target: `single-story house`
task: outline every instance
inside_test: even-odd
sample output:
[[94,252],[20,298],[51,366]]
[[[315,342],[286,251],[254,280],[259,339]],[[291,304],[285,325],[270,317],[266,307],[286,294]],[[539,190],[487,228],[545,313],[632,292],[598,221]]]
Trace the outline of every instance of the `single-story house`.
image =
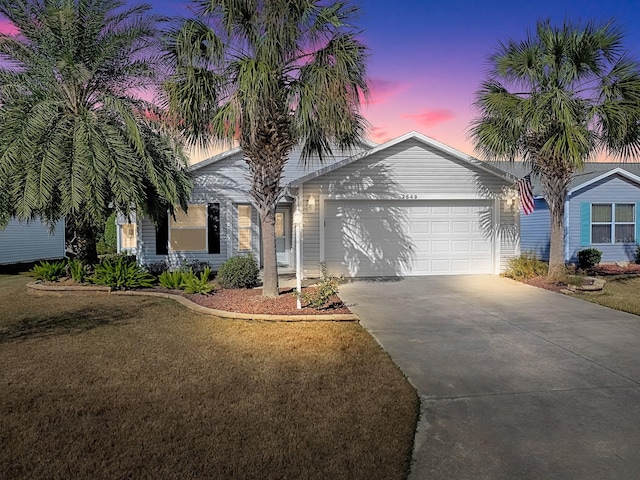
[[27,222],[21,222],[16,219],[12,218],[4,229],[0,230],[0,264],[6,265],[10,264],[31,262],[39,260],[45,260],[60,259],[65,257],[65,228],[63,220],[59,221],[51,231],[46,224],[38,220]]
[[[570,184],[568,197],[565,204],[565,262],[576,263],[578,251],[587,248],[596,248],[602,252],[602,262],[634,261],[636,248],[640,242],[640,163],[622,163],[592,162],[585,165],[584,169],[576,174]],[[541,259],[548,260],[550,244],[550,213],[539,179],[533,178],[532,182],[535,205],[534,213],[520,216],[521,250],[533,252]],[[529,168],[520,163],[494,162],[491,164],[520,178],[529,173]]]
[[[355,277],[445,274],[497,274],[504,269],[509,258],[519,254],[519,231],[516,210],[504,199],[503,190],[514,183],[514,178],[500,170],[419,133],[411,132],[380,145],[364,143],[352,151],[339,153],[322,164],[312,161],[302,165],[299,151],[292,152],[281,181],[286,190],[276,212],[276,241],[278,262],[281,269],[295,268],[295,243],[292,216],[297,208],[303,215],[301,242],[304,277],[317,278],[323,262],[329,273]],[[176,216],[156,225],[147,219],[137,218],[137,255],[143,265],[164,260],[175,266],[189,259],[206,260],[216,269],[232,255],[251,254],[261,260],[260,227],[258,214],[248,198],[249,182],[242,152],[237,148],[193,165],[194,188],[187,215],[180,210]]]

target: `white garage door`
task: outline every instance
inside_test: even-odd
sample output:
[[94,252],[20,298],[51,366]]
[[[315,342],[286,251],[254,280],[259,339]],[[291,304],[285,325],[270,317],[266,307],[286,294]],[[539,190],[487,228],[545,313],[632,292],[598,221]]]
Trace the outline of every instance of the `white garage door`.
[[435,275],[444,274],[484,274],[492,272],[493,257],[492,238],[492,210],[490,202],[461,200],[457,201],[394,200],[340,201],[329,200],[325,202],[324,247],[327,269],[329,273],[350,276]]

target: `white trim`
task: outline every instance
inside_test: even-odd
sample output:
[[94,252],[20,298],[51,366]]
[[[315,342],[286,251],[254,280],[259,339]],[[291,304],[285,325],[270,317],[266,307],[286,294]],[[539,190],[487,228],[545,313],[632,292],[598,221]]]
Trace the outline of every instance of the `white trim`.
[[493,201],[492,226],[493,231],[492,234],[493,249],[492,247],[493,263],[493,274],[499,274],[500,272],[501,245],[500,232],[500,225],[502,212],[501,211],[501,199],[497,197]]
[[327,195],[323,194],[319,194],[319,233],[320,237],[319,242],[319,248],[320,250],[319,255],[320,263],[325,262],[325,200],[328,200]]
[[[117,243],[117,252],[119,255],[122,251],[122,238],[121,225],[117,223],[117,217],[114,221],[116,222]],[[137,230],[136,228],[136,232],[137,234]]]
[[363,158],[377,153],[410,139],[416,140],[428,146],[435,148],[448,154],[470,165],[480,169],[501,179],[512,183],[516,177],[505,172],[498,171],[497,167],[494,167],[464,153],[454,148],[437,141],[416,131],[412,131],[369,150],[357,154],[301,177],[291,182],[290,185],[297,186],[308,181],[338,169],[353,162]]
[[235,148],[223,152],[193,164],[189,165],[189,171],[193,172],[202,168],[218,162],[224,159],[232,156],[238,153],[241,153],[242,151],[240,147],[235,147]]
[[616,167],[618,168],[613,169],[583,183],[576,186],[569,190],[568,195],[571,195],[575,192],[579,190],[587,187],[593,184],[611,176],[618,174],[640,185],[640,177],[635,175],[620,167]]
[[[563,235],[564,241],[564,257],[565,263],[569,263],[570,250],[569,239],[569,230],[570,220],[569,197],[567,194],[567,199],[565,200],[564,213]],[[554,221],[552,220],[550,209],[549,208],[549,214],[550,222]],[[550,236],[551,234],[551,225],[550,227]],[[550,237],[548,241],[551,241]],[[550,249],[549,254],[550,256]]]
[[[305,279],[304,272],[304,215],[302,224],[299,229],[300,235],[300,243],[299,241],[300,249],[300,270],[301,279]],[[299,211],[304,212],[304,192],[302,184],[298,190],[296,200],[295,208],[301,210]]]

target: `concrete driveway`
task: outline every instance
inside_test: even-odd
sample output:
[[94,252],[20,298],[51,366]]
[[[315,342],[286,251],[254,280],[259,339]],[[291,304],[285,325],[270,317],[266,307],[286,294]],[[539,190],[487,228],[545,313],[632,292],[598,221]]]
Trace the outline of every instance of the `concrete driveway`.
[[411,479],[640,479],[640,318],[495,276],[453,276],[449,277],[415,277],[394,281],[358,281],[341,286],[340,297],[360,316],[362,325],[377,339],[419,391],[423,412],[416,436]]

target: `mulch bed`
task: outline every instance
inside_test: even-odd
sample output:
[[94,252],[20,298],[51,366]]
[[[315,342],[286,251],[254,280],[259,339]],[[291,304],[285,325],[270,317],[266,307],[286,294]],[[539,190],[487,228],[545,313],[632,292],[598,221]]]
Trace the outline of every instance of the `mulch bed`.
[[626,266],[622,267],[615,264],[601,264],[588,271],[588,275],[595,276],[620,275],[629,274],[640,274],[640,264],[631,263]]
[[563,283],[558,283],[551,281],[548,277],[540,276],[541,277],[536,277],[525,279],[522,282],[526,284],[560,293],[567,288],[567,285]]
[[[209,308],[231,312],[254,314],[285,315],[317,315],[348,314],[352,313],[339,297],[335,296],[331,298],[326,308],[322,309],[316,309],[304,306],[298,311],[296,304],[296,298],[293,294],[293,289],[280,289],[280,295],[276,298],[267,298],[262,296],[262,289],[220,289],[208,295],[192,294],[186,294],[181,291],[169,291],[175,294],[182,295],[197,304]],[[303,288],[303,292],[311,290],[315,287]]]
[[[352,313],[337,295],[330,298],[326,306],[320,310],[302,304],[302,309],[297,309],[296,298],[293,293],[294,289],[280,288],[280,295],[276,298],[262,297],[262,289],[219,289],[207,295],[195,294],[187,294],[181,290],[166,289],[160,286],[143,289],[139,291],[145,291],[174,294],[182,296],[199,305],[209,308],[229,312],[253,314],[280,315],[288,316],[303,315],[323,315],[348,314]],[[64,278],[54,282],[41,282],[46,284],[58,286],[73,286],[80,285],[69,278]],[[303,292],[312,292],[316,287],[304,287]]]
[[[621,275],[633,275],[640,274],[640,264],[631,263],[625,266],[619,266],[615,264],[601,264],[587,271],[586,274],[590,276],[594,276],[603,277]],[[523,280],[523,283],[560,293],[567,288],[566,284],[553,281],[547,277],[535,277]]]

